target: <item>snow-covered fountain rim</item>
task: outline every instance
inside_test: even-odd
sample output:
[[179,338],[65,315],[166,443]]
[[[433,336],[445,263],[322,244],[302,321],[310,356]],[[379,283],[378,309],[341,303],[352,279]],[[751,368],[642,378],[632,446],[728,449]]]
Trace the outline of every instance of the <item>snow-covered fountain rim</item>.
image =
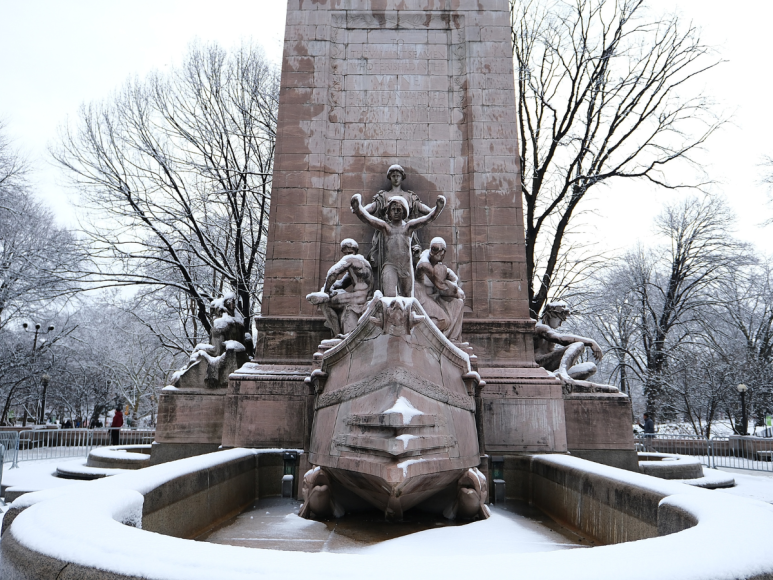
[[103,447],[92,449],[89,453],[90,456],[103,459],[119,459],[125,461],[147,462],[150,458],[150,455],[132,450],[150,450],[153,445],[147,444],[137,444],[135,445],[127,445]]
[[638,452],[637,454],[640,462],[649,462],[655,464],[662,464],[666,465],[670,462],[693,463],[701,463],[700,458],[676,454],[657,452]]
[[[7,532],[26,549],[63,561],[131,576],[175,580],[191,580],[218,577],[233,579],[264,577],[306,580],[311,569],[317,578],[360,579],[365,565],[371,578],[393,579],[396,571],[392,566],[369,565],[365,555],[293,552],[289,566],[287,552],[196,542],[145,531],[133,526],[141,523],[143,494],[177,477],[257,454],[262,451],[234,449],[168,463],[69,488],[61,488],[28,494],[19,498],[12,507],[29,507],[19,514]],[[598,476],[618,484],[664,495],[661,503],[691,515],[698,525],[671,535],[601,547],[541,553],[502,555],[492,558],[430,554],[421,557],[408,555],[397,564],[398,572],[418,575],[459,577],[489,573],[500,575],[508,564],[518,577],[564,580],[617,578],[649,579],[655,574],[662,579],[719,579],[744,578],[773,573],[773,553],[764,534],[739,535],[731,532],[755,520],[762,529],[773,524],[773,505],[691,487],[564,456],[536,456],[541,463],[569,469],[578,474]],[[642,554],[657,554],[657,563],[643,564]],[[74,518],[91,522],[88,526],[71,527]],[[469,524],[485,530],[486,521]]]

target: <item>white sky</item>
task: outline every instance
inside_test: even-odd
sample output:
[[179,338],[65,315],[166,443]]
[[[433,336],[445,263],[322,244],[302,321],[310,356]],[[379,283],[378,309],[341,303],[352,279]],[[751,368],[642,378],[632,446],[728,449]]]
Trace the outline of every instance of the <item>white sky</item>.
[[[179,63],[191,40],[216,41],[228,48],[247,38],[262,44],[270,58],[280,60],[286,2],[282,0],[222,0],[216,2],[197,0],[0,0],[0,117],[6,121],[11,138],[33,162],[38,193],[55,208],[63,224],[73,223],[75,213],[60,182],[59,170],[48,161],[47,145],[55,140],[58,127],[75,116],[81,103],[109,97],[128,78]],[[717,47],[727,62],[705,77],[705,89],[733,113],[733,123],[712,138],[703,157],[711,178],[720,182],[716,189],[725,194],[739,218],[738,236],[754,243],[765,253],[771,253],[772,226],[760,228],[761,221],[773,216],[773,207],[766,204],[767,189],[759,184],[761,156],[773,153],[769,138],[773,131],[773,116],[769,113],[772,84],[769,75],[770,24],[773,20],[773,3],[746,0],[729,8],[727,2],[712,0],[650,0],[654,12],[676,9],[703,30],[704,41]],[[590,209],[596,209],[596,215],[588,218],[595,237],[606,248],[624,248],[637,240],[648,241],[654,216],[673,194],[647,186],[619,182],[595,192]]]

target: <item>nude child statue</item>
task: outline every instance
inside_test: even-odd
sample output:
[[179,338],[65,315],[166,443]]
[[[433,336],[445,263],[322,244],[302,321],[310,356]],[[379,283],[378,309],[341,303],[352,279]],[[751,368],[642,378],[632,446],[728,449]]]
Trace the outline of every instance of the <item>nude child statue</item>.
[[362,205],[362,196],[358,193],[353,196],[351,202],[352,211],[359,219],[382,233],[384,258],[380,271],[381,289],[384,296],[395,296],[412,297],[414,280],[411,241],[412,234],[418,229],[435,220],[439,215],[446,203],[445,196],[439,195],[435,207],[426,215],[405,221],[409,215],[409,205],[402,196],[392,196],[387,202],[386,220],[382,220],[368,213]]
[[[387,190],[381,190],[375,195],[370,203],[364,206],[364,210],[379,219],[388,220],[386,213],[388,201],[391,197],[399,196],[405,199],[408,204],[409,213],[405,220],[418,218],[429,213],[432,209],[425,205],[414,192],[404,188],[406,177],[405,170],[399,165],[395,164],[390,166],[387,171],[387,177],[391,187]],[[373,268],[376,287],[380,287],[379,275],[384,258],[384,248],[381,231],[376,230],[373,235],[371,248],[367,257]],[[415,231],[412,235],[411,245],[415,263],[417,262],[421,251],[421,243]]]

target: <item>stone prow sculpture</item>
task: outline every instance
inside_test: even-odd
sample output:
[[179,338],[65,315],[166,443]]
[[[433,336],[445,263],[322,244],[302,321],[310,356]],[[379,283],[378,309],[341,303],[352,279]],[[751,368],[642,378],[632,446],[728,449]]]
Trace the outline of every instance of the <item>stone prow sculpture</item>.
[[306,380],[316,391],[315,413],[311,435],[309,461],[315,468],[304,476],[303,493],[305,502],[300,514],[306,517],[324,517],[343,513],[364,500],[384,513],[388,519],[401,519],[404,512],[441,492],[446,500],[439,510],[449,517],[487,517],[485,477],[476,469],[481,462],[476,423],[476,397],[485,384],[471,366],[470,356],[440,332],[415,298],[385,297],[377,291],[354,330],[345,337],[323,341],[314,357],[316,368]]

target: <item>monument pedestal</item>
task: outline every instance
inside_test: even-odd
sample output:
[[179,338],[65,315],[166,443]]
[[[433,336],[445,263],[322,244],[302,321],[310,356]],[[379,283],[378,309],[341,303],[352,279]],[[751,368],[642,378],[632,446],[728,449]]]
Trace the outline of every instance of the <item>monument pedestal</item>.
[[324,326],[325,318],[308,316],[300,317],[257,316],[255,320],[257,332],[253,361],[263,364],[278,365],[311,365],[311,358],[322,341],[331,337],[331,330]]
[[480,394],[483,439],[485,452],[489,454],[567,452],[567,437],[564,425],[564,404],[560,382],[540,367],[532,368],[479,368],[478,372],[487,384]]
[[178,389],[174,390],[162,390],[159,399],[157,427],[151,460],[151,465],[216,451],[220,447],[223,433],[224,406],[226,389]]
[[226,389],[178,389],[166,391],[162,390],[159,400],[158,415],[158,422],[155,439],[158,444],[169,443],[221,444],[223,432],[224,404]]
[[314,394],[312,388],[304,382],[311,372],[311,355],[307,354],[309,365],[276,365],[256,363],[248,363],[231,375],[224,406],[225,416],[222,443],[224,447],[307,449],[313,411]]
[[610,394],[606,393],[572,393],[564,396],[564,407],[566,422],[566,435],[568,452],[577,457],[620,468],[638,472],[638,457],[634,447],[631,402],[629,397],[621,393]]
[[[633,457],[629,399],[622,396],[563,396],[560,382],[534,362],[534,326],[527,299],[526,259],[509,7],[505,0],[458,0],[450,4],[410,0],[361,1],[347,4],[325,0],[294,0],[288,3],[277,125],[277,136],[261,315],[256,321],[255,358],[232,374],[224,394],[162,395],[159,437],[168,441],[222,442],[223,446],[309,448],[315,395],[305,380],[322,361],[317,348],[332,336],[316,306],[305,299],[324,287],[346,239],[356,240],[361,256],[370,256],[375,232],[352,212],[352,197],[361,193],[363,208],[399,189],[414,220],[443,195],[446,201],[442,213],[415,230],[424,249],[435,236],[444,239],[443,264],[455,273],[464,296],[462,340],[468,342],[471,368],[488,384],[471,392],[481,448],[473,450],[477,462],[480,454],[561,453],[571,450],[580,455]],[[397,163],[405,183],[392,183],[386,171]],[[380,414],[386,408],[375,408],[359,414]],[[389,367],[391,353],[382,353]]]

